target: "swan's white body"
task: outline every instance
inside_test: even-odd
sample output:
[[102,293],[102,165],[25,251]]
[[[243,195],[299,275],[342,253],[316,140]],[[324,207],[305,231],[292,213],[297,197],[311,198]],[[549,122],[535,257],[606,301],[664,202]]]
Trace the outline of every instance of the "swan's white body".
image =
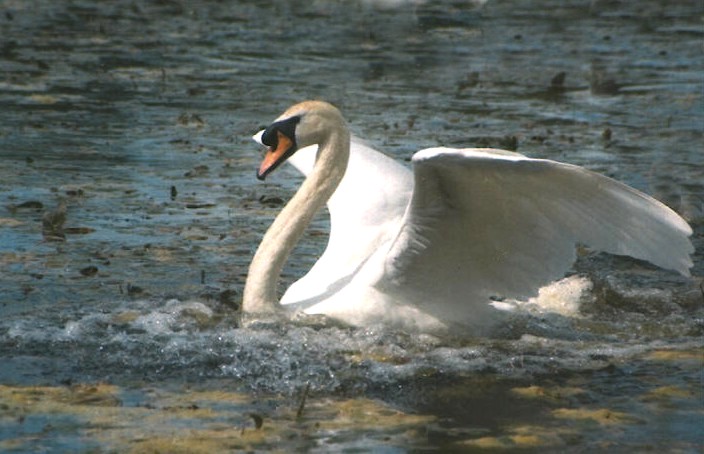
[[[413,171],[372,149],[347,138],[333,144],[325,142],[299,149],[288,160],[310,180],[329,173],[325,166],[343,168],[344,175],[332,194],[316,196],[315,189],[302,187],[290,204],[313,205],[325,196],[331,217],[330,241],[324,253],[307,275],[289,287],[280,303],[310,314],[324,314],[354,325],[382,324],[432,332],[458,326],[476,333],[491,325],[496,311],[487,303],[493,298],[527,298],[535,295],[540,287],[563,276],[575,259],[575,245],[582,244],[611,253],[632,256],[687,275],[692,264],[691,228],[677,214],[653,198],[609,178],[573,165],[537,159],[502,150],[430,148],[413,155]],[[285,240],[264,240],[250,270],[244,301],[245,311],[258,312],[276,304],[272,298],[280,270],[271,270],[257,284],[251,272],[263,277],[255,262],[286,257],[309,221],[294,221],[300,231]],[[266,287],[266,297],[257,299],[255,287]],[[332,148],[344,148],[347,139],[349,165],[344,169],[346,153]],[[323,103],[307,103],[305,111],[327,105]],[[272,230],[281,217],[295,217],[282,212]]]

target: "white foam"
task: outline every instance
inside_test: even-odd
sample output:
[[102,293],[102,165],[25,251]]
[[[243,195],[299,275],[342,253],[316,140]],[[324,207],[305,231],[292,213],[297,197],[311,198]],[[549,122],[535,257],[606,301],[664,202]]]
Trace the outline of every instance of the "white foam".
[[527,305],[533,305],[541,311],[555,313],[566,316],[575,317],[579,316],[580,307],[585,298],[588,298],[593,287],[591,280],[583,276],[575,275],[560,280],[540,289],[538,296],[527,301]]
[[562,279],[540,289],[538,296],[531,298],[526,301],[512,300],[490,303],[494,308],[504,311],[518,312],[522,311],[531,314],[546,314],[551,313],[569,317],[580,317],[580,307],[586,301],[591,301],[593,297],[590,293],[593,287],[591,280],[582,276],[574,275]]

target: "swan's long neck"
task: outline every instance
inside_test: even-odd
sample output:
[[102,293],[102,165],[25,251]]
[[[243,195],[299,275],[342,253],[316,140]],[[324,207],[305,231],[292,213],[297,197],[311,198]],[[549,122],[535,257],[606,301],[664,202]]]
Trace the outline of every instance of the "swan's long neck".
[[342,124],[320,142],[315,165],[313,170],[290,201],[282,210],[266,233],[250,265],[243,296],[243,312],[248,313],[269,313],[279,309],[276,291],[279,278],[283,267],[289,255],[316,213],[327,201],[334,192],[345,173],[349,158],[350,136],[346,126]]

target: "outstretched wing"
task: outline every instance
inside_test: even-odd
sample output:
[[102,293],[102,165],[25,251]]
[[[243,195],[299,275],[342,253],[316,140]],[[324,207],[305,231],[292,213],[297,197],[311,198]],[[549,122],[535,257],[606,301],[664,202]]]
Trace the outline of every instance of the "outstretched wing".
[[656,265],[688,275],[693,247],[688,237],[692,232],[688,224],[669,208],[652,198],[619,182],[577,166],[547,160],[527,158],[519,154],[499,150],[434,148],[420,151],[413,156],[415,182],[412,199],[385,263],[385,278],[380,287],[388,286],[410,298],[425,311],[446,319],[468,317],[468,303],[477,308],[491,297],[525,298],[534,295],[541,286],[562,276],[575,260],[575,244],[582,244],[614,254],[627,255],[652,262]]
[[[324,253],[307,274],[289,287],[281,301],[282,304],[298,303],[304,305],[310,305],[323,300],[341,289],[380,246],[394,237],[411,196],[413,176],[410,170],[387,156],[353,139],[351,145],[348,167],[343,179],[327,204],[331,221],[330,236]],[[288,161],[306,176],[313,169],[317,145],[298,150]]]

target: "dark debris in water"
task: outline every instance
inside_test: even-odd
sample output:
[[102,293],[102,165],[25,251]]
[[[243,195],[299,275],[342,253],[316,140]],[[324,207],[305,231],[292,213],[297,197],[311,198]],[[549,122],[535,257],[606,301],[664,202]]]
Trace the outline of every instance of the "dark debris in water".
[[65,227],[63,230],[64,233],[68,235],[87,235],[95,232],[97,230],[96,229],[89,227]]
[[551,89],[556,90],[563,90],[564,88],[566,76],[567,75],[565,71],[562,71],[557,74],[551,79],[550,84]]
[[285,202],[284,201],[281,197],[263,195],[259,197],[259,202],[263,205],[274,208],[275,207],[279,207],[283,206]]
[[252,419],[254,421],[255,427],[256,430],[260,430],[263,426],[264,422],[264,418],[260,415],[256,413],[249,413],[249,415]]
[[67,217],[67,208],[65,202],[60,202],[57,208],[45,212],[42,217],[42,233],[46,241],[64,241],[65,239],[64,225]]
[[99,269],[95,266],[91,265],[84,268],[80,269],[80,274],[86,277],[90,277],[94,276],[98,273]]
[[517,151],[519,143],[517,135],[507,135],[503,137],[476,137],[468,138],[466,142],[472,143],[474,147],[483,148],[497,148],[512,151]]
[[44,208],[44,204],[39,201],[29,200],[31,201],[27,201],[17,204],[11,204],[7,206],[8,212],[9,210],[12,214],[18,210],[31,210],[40,211]]

